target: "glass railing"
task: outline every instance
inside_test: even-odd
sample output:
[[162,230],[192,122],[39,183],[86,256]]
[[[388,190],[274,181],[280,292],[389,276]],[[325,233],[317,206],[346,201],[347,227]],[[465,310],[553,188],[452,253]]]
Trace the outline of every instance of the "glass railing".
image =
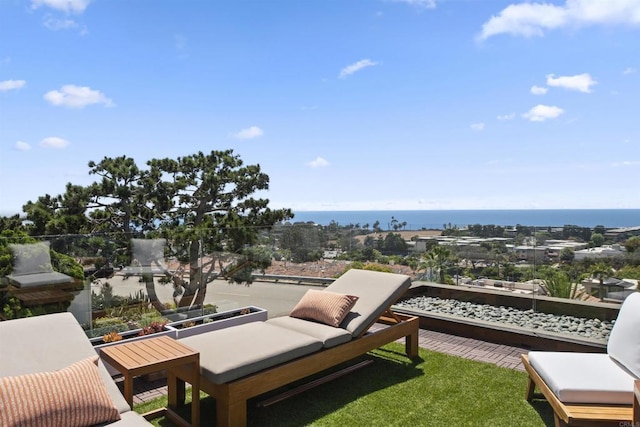
[[[208,291],[214,282],[249,283],[256,280],[283,283],[326,285],[348,268],[364,268],[406,274],[416,283],[436,288],[438,283],[466,290],[516,296],[518,309],[542,313],[541,300],[551,296],[615,304],[637,289],[632,282],[623,283],[582,277],[554,277],[548,273],[563,263],[585,263],[579,260],[562,260],[563,242],[551,239],[543,244],[530,237],[485,238],[444,235],[436,230],[388,231],[298,223],[288,223],[269,228],[212,229],[196,232],[183,229],[180,234],[144,233],[105,233],[43,236],[7,235],[0,237],[0,317],[7,319],[64,311],[71,311],[86,330],[88,336],[109,341],[131,329],[140,333],[213,313],[241,307],[242,303],[226,300],[222,304]],[[638,266],[638,256],[621,250],[617,265]],[[478,308],[461,308],[454,304],[444,306],[453,313],[479,312]],[[512,315],[487,313],[481,320],[505,321]],[[588,318],[590,308],[579,308],[578,313]],[[574,239],[574,254],[589,243],[576,244]],[[592,322],[576,328],[596,329]],[[440,291],[444,299],[456,292]],[[432,301],[425,310],[436,311]],[[608,317],[594,311],[593,318]]]

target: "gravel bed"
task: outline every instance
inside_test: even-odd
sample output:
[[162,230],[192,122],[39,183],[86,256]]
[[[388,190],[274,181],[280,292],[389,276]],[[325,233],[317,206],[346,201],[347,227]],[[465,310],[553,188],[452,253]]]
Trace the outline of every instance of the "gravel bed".
[[606,341],[615,322],[583,318],[565,315],[556,315],[537,312],[530,310],[522,310],[510,307],[464,302],[452,299],[443,299],[435,297],[419,296],[403,300],[396,304],[401,307],[433,313],[511,325],[529,329],[535,329],[558,333],[574,335],[595,340]]

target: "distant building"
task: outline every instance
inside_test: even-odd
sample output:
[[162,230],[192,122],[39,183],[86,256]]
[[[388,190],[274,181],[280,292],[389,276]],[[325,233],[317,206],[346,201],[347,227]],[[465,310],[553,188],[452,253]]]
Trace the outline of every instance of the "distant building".
[[605,231],[605,237],[617,241],[625,240],[630,237],[635,236],[640,236],[640,226],[635,226],[633,227],[628,227],[612,229]]
[[545,259],[546,253],[547,248],[543,246],[516,246],[513,248],[515,257],[521,260],[530,262],[537,261],[542,261]]
[[[605,300],[622,301],[632,293],[638,291],[638,280],[628,279],[618,279],[614,277],[609,277],[604,279],[603,280],[603,297]],[[594,296],[599,296],[600,280],[595,278],[589,278],[582,281],[582,285],[584,288],[585,292]]]
[[619,245],[607,245],[599,247],[589,248],[577,251],[574,252],[576,261],[588,258],[597,259],[622,256],[626,251],[624,248]]

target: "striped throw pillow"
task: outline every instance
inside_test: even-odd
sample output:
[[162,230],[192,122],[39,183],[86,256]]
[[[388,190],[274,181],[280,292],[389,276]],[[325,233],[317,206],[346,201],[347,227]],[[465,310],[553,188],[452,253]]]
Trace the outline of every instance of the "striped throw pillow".
[[358,299],[358,296],[347,295],[326,291],[308,290],[298,303],[294,307],[290,314],[291,317],[299,318],[317,321],[337,328],[353,307]]
[[97,355],[75,363],[58,371],[30,374],[19,376],[0,378],[0,425],[4,427],[45,427],[62,426],[66,427],[85,426],[120,420],[120,415],[102,381],[97,366]]

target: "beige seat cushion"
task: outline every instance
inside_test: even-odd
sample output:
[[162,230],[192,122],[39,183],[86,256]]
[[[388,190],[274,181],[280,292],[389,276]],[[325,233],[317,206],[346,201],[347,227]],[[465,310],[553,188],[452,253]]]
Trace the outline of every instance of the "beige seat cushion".
[[529,362],[560,401],[567,403],[606,404],[631,404],[633,400],[633,376],[627,372],[606,354],[561,352],[531,351],[529,355]]
[[254,322],[246,324],[180,339],[184,344],[200,351],[200,362],[202,374],[212,382],[218,384],[223,384],[273,366],[304,356],[322,349],[323,345],[320,340],[301,333],[264,322]]
[[350,333],[344,329],[334,327],[319,323],[287,316],[282,316],[267,320],[267,323],[279,326],[287,329],[292,330],[314,337],[322,342],[325,349],[331,347],[351,341],[352,337]]

